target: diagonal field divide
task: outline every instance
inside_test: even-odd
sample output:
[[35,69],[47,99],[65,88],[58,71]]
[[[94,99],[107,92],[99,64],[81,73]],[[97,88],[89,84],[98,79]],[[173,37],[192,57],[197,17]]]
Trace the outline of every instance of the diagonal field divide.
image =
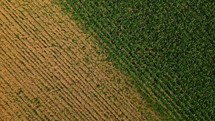
[[90,36],[84,33],[79,28],[60,8],[50,0],[39,0],[35,1],[27,0],[0,0],[0,120],[87,120],[147,120],[150,116],[155,120],[161,120],[154,112],[150,110],[137,92],[132,87],[129,83],[129,78],[123,75],[120,71],[116,70],[110,62],[104,61],[107,56],[98,54],[99,48],[93,44],[94,39]]

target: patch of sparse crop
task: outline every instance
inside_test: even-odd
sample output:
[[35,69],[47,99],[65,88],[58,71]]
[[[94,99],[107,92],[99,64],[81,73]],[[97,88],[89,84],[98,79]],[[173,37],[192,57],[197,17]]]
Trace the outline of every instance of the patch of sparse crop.
[[214,110],[215,106],[214,99],[215,90],[214,81],[215,78],[214,73],[214,61],[215,53],[214,49],[215,39],[214,35],[215,25],[215,2],[210,0],[196,1],[181,0],[177,1],[154,1],[132,0],[99,0],[66,0],[66,2],[60,0],[67,12],[72,12],[74,18],[82,23],[91,33],[95,33],[99,36],[95,36],[99,44],[109,56],[108,56],[107,60],[112,61],[116,67],[121,69],[133,78],[133,83],[139,92],[151,102],[152,107],[156,109],[165,119],[172,120],[215,120]]

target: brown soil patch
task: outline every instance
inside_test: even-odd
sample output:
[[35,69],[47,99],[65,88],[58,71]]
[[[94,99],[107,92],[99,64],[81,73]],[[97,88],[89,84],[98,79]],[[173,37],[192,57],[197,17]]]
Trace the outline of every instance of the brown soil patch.
[[113,67],[111,63],[104,60],[106,56],[96,53],[100,50],[92,43],[93,38],[82,32],[75,23],[70,20],[68,16],[64,14],[60,8],[50,0],[37,0],[36,2],[31,0],[0,0],[0,98],[0,120],[87,120],[146,120],[145,116],[152,115],[156,120],[160,120],[153,112],[146,108],[140,96],[128,83],[129,79]]

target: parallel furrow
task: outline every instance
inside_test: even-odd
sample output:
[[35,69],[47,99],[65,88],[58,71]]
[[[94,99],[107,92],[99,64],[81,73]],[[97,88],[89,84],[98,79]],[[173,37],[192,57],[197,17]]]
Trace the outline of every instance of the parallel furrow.
[[[26,51],[22,51],[22,52],[19,53],[22,53],[26,56],[21,56],[23,57],[27,56],[29,58],[30,58],[34,59],[33,60],[29,59],[27,59],[31,61],[27,61],[28,64],[32,63],[32,66],[30,67],[33,67],[33,70],[38,70],[36,68],[38,67],[34,67],[34,65],[38,65],[38,63],[36,64],[37,63],[34,64],[35,61],[32,61],[37,59],[32,58],[32,57],[34,56],[30,55],[28,56],[28,53]],[[51,83],[50,81],[48,84],[48,85],[52,85],[53,89],[54,87]],[[18,47],[17,52],[19,52],[19,50],[22,50],[19,48]],[[40,69],[42,70],[39,70],[41,73],[43,69]],[[62,88],[60,87],[57,89],[59,90]],[[67,97],[65,95],[61,97]],[[39,76],[45,75],[43,73],[42,75]],[[47,79],[46,82],[48,82]],[[44,92],[45,94],[47,93],[45,92]],[[26,58],[24,59],[27,60]],[[76,107],[77,108],[80,106]],[[16,48],[15,46],[14,48]],[[32,70],[31,68],[30,70]],[[42,81],[41,83],[43,83]],[[62,101],[58,101],[60,102]],[[71,104],[70,106],[72,106]],[[47,76],[45,76],[45,77],[46,77]],[[48,97],[48,99],[49,99],[49,98]],[[51,98],[50,97],[50,99],[51,99]],[[61,104],[62,103],[60,103],[60,104]],[[56,103],[56,105],[57,105],[57,104]],[[58,103],[58,105],[59,105],[59,104]]]
[[[15,72],[17,73],[13,72],[16,70],[11,70],[10,73],[11,72],[10,74],[14,76],[17,76],[18,78],[19,79],[15,80],[19,82],[18,86],[19,84],[21,88],[22,86],[25,90],[26,88],[26,95],[29,95],[28,98],[32,98],[36,96],[37,94],[41,94],[39,93],[43,91],[42,90],[39,85],[37,85],[33,82],[31,83],[33,84],[32,86],[30,86],[26,84],[23,85],[23,82],[25,82],[25,79],[22,77],[24,77],[29,74],[28,73],[28,72],[24,70],[26,69],[22,69],[23,65],[20,65],[20,63],[11,62],[14,63],[9,65],[7,62],[3,62],[8,65],[5,66],[10,68],[7,68],[8,70],[9,71],[9,69],[14,68],[18,71]],[[46,98],[46,96],[42,96],[41,100],[45,99],[44,100],[44,102],[48,102],[50,101],[46,100],[51,98]],[[45,108],[48,110],[53,106],[46,104],[48,105],[45,106],[49,106]],[[5,54],[4,59],[7,55],[7,58],[8,56],[10,60],[11,59],[10,55]],[[31,112],[31,108],[29,105],[28,110],[29,111]],[[5,47],[4,50],[1,48],[2,52],[6,53],[5,52]],[[53,112],[54,117],[57,114]],[[34,85],[35,85],[36,85],[35,88],[31,87]],[[28,102],[24,102],[26,103],[22,103],[24,104],[28,104]],[[16,56],[14,55],[12,56],[16,58]],[[58,116],[58,118],[56,117],[54,118],[60,119]],[[12,74],[13,73],[15,73],[15,74],[16,75]],[[46,94],[45,92],[42,94]],[[39,116],[38,113],[37,116]],[[3,61],[3,58],[1,58],[2,59]],[[33,88],[33,90],[31,89]]]

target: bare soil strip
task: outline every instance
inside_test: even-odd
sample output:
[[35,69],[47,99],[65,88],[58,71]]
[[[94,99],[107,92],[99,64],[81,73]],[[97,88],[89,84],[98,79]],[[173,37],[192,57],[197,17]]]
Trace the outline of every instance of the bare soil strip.
[[0,120],[87,120],[146,120],[145,116],[152,115],[156,120],[160,120],[153,112],[146,108],[146,105],[143,101],[140,96],[132,87],[128,82],[129,78],[124,76],[120,71],[116,70],[110,62],[105,61],[105,56],[97,53],[100,49],[93,44],[93,38],[82,32],[76,24],[55,4],[50,0],[39,0],[35,1],[27,0],[0,0],[0,98]]

